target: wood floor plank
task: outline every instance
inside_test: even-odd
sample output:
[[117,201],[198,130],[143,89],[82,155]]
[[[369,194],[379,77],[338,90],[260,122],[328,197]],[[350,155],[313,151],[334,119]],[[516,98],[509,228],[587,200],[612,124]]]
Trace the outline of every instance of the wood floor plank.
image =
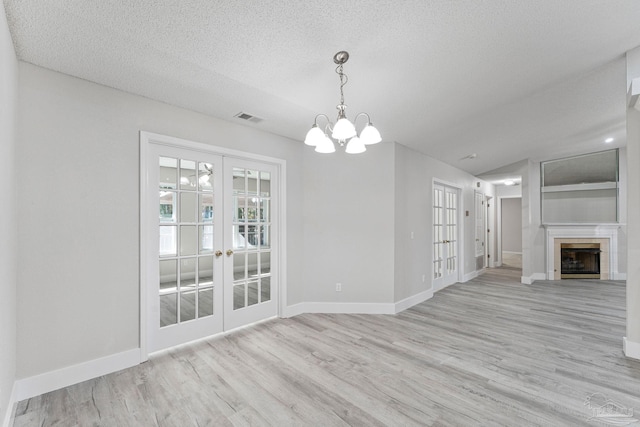
[[528,286],[519,283],[520,270],[510,267],[502,269],[491,269],[472,281],[443,289],[431,299],[397,315],[306,314],[287,319],[279,319],[158,353],[145,364],[29,399],[17,404],[14,426],[413,426],[467,426],[471,425],[552,426],[589,425],[595,409],[589,406],[589,397],[597,394],[640,414],[640,362],[623,357],[621,349],[625,326],[625,283],[618,281],[578,280],[540,281]]

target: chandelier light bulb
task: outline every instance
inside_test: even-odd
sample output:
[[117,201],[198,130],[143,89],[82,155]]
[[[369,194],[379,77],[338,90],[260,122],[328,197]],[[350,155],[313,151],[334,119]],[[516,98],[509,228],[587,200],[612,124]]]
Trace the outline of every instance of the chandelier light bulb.
[[365,145],[370,145],[375,144],[381,142],[381,136],[378,130],[369,122],[362,131],[360,135],[360,138]]
[[308,132],[305,139],[304,144],[311,146],[316,146],[324,139],[325,135],[323,131],[315,124]]
[[340,118],[337,122],[333,129],[332,137],[337,140],[346,140],[353,137],[357,134],[355,127],[348,119],[344,118]]
[[327,154],[335,152],[335,147],[333,142],[329,137],[325,135],[322,139],[316,146],[315,151],[319,153]]
[[345,152],[351,154],[357,154],[362,153],[366,151],[366,149],[365,145],[359,137],[355,136],[356,137],[351,138],[348,143],[346,147]]

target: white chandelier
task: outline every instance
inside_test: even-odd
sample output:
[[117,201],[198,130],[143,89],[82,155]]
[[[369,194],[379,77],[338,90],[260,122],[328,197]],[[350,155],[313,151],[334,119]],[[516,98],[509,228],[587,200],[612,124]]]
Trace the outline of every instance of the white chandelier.
[[[336,107],[338,111],[337,121],[335,127],[326,114],[318,114],[315,118],[313,126],[308,132],[304,141],[306,145],[314,146],[316,152],[323,153],[331,153],[335,152],[335,146],[332,138],[336,140],[340,146],[346,145],[345,153],[356,154],[366,151],[366,145],[376,144],[382,140],[379,131],[372,124],[368,113],[359,113],[354,120],[354,124],[360,116],[366,116],[367,123],[358,137],[355,125],[346,118],[343,89],[344,86],[348,81],[347,75],[343,73],[343,64],[347,62],[349,58],[348,52],[344,51],[340,51],[334,55],[333,60],[338,65],[335,71],[339,75],[340,81],[340,104]],[[324,132],[318,125],[318,118],[324,117],[327,122]],[[328,136],[328,130],[331,134],[331,138]]]

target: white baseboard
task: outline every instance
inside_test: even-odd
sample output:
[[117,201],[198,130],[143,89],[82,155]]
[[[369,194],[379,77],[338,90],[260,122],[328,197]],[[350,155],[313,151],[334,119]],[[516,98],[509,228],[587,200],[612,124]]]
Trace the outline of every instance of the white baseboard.
[[481,272],[477,270],[470,273],[464,274],[463,278],[462,283],[469,281],[478,277],[480,273]]
[[507,254],[522,255],[522,252],[509,251],[505,251],[503,250],[502,252]]
[[395,303],[355,303],[333,302],[305,302],[292,305],[285,308],[281,316],[287,318],[306,313],[321,313],[344,314],[396,314],[433,297],[433,289],[429,289]]
[[640,343],[638,342],[629,341],[626,337],[623,337],[623,350],[626,357],[640,360]]
[[395,314],[395,304],[391,303],[353,303],[331,302],[309,302],[304,303],[305,313],[324,313],[347,314]]
[[114,372],[140,364],[141,358],[140,349],[134,349],[57,370],[22,379],[16,381],[15,387],[15,400],[19,401],[37,396],[49,392]]
[[284,311],[283,309],[282,317],[287,318],[293,317],[305,313],[305,303],[299,303],[289,306],[285,307]]
[[533,275],[529,276],[521,276],[521,283],[524,284],[532,284],[534,281],[539,280],[546,280],[547,278],[546,274],[544,273],[534,273]]
[[399,301],[394,304],[394,314],[399,313],[413,306],[423,302],[432,298],[434,293],[432,288],[412,296]]
[[16,383],[14,382],[5,415],[2,426],[5,427],[9,427],[13,425],[15,415],[16,405],[19,401],[16,397]]

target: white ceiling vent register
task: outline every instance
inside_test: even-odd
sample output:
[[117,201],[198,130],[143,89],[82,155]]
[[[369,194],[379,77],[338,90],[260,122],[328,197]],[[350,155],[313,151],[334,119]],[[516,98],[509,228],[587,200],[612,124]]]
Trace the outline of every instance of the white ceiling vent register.
[[[335,152],[335,146],[332,138],[336,140],[340,146],[346,145],[345,153],[356,154],[366,151],[366,145],[376,144],[382,140],[379,131],[372,124],[368,113],[359,113],[352,124],[346,117],[343,88],[348,81],[347,75],[343,71],[343,65],[349,60],[349,54],[345,51],[340,51],[334,55],[333,60],[338,65],[335,71],[339,75],[340,83],[340,104],[336,107],[338,111],[337,120],[334,126],[326,114],[318,114],[315,118],[313,126],[308,132],[305,139],[305,144],[315,147],[315,151],[321,153],[331,153]],[[365,116],[368,121],[358,137],[354,124],[360,116]],[[323,117],[327,123],[324,128],[324,132],[318,125],[318,118]],[[327,134],[331,132],[331,138]]]
[[238,112],[234,117],[247,121],[254,123],[258,123],[263,121],[264,119],[261,118],[250,114],[245,112]]

